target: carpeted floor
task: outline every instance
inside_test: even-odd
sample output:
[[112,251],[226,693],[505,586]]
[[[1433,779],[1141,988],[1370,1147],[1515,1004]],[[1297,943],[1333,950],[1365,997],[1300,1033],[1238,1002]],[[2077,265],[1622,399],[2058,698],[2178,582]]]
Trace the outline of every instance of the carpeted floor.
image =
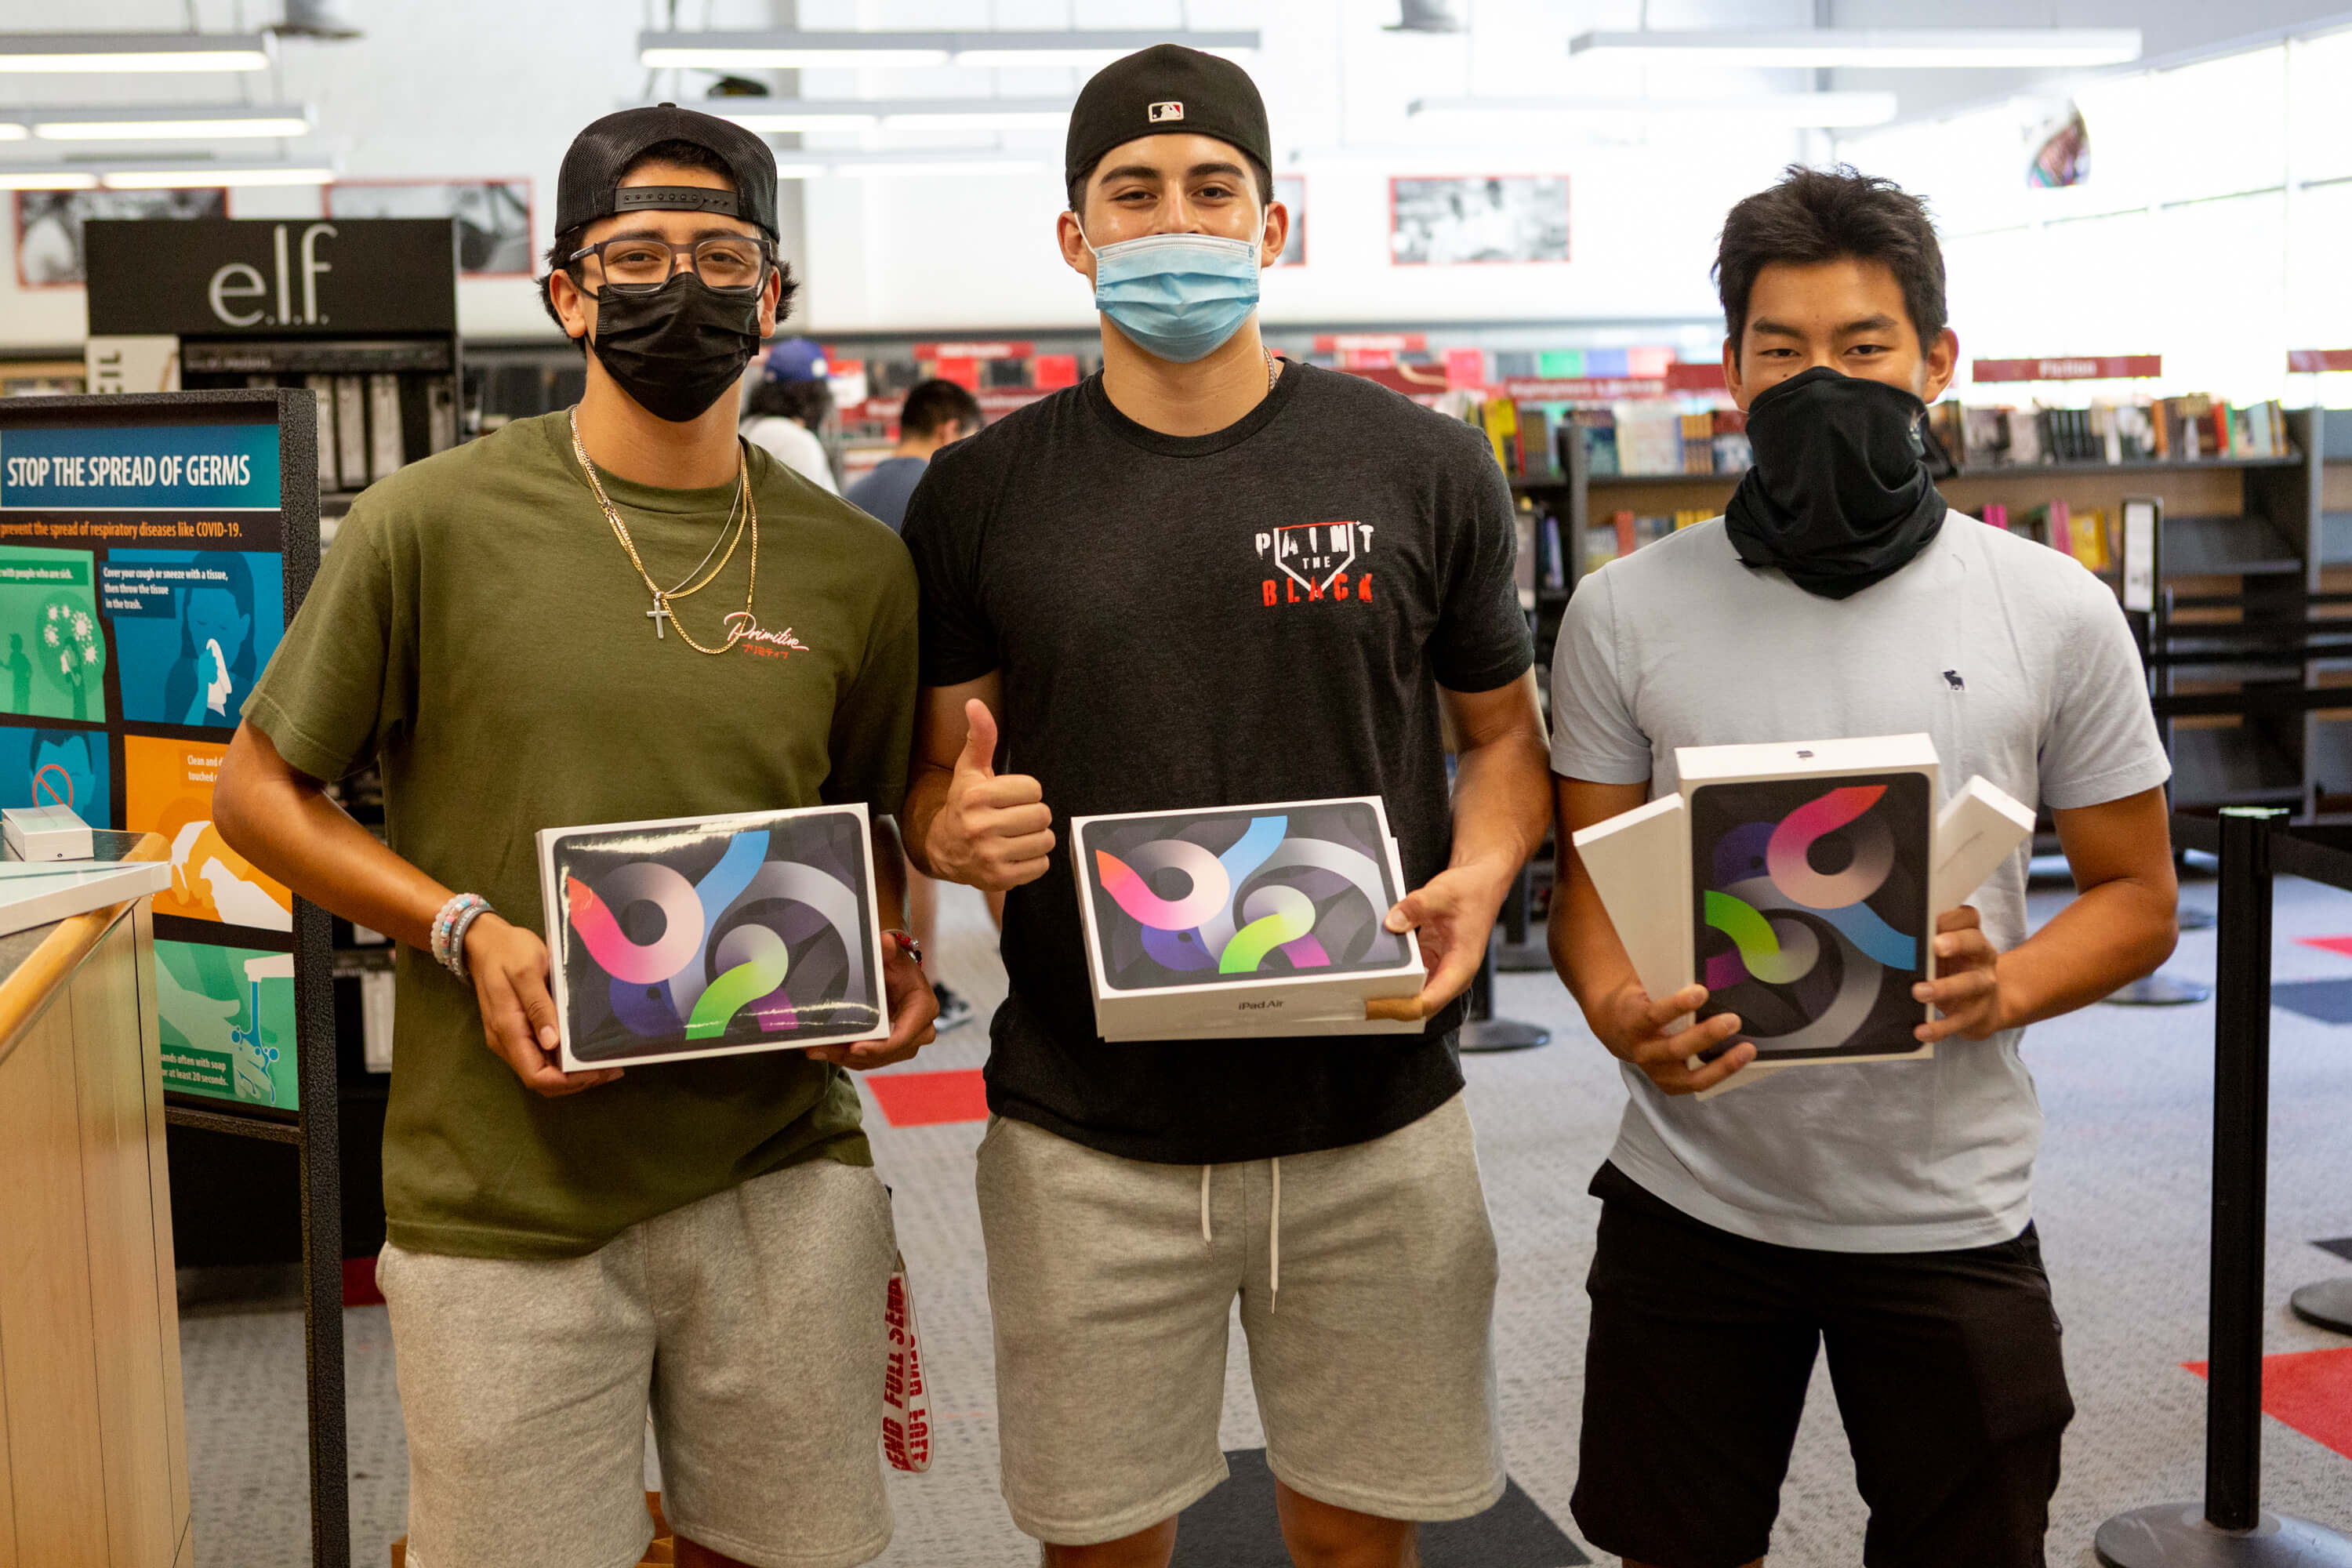
[[[2196,1496],[2201,1484],[2204,1383],[2182,1364],[2203,1359],[2212,1015],[2209,1005],[2158,1010],[2102,1007],[2035,1029],[2027,1046],[2049,1116],[2037,1213],[2067,1333],[2067,1360],[2080,1414],[2070,1433],[2050,1542],[2053,1563],[2089,1568],[2092,1531],[2124,1508]],[[1585,1309],[1580,1289],[1597,1208],[1583,1188],[1612,1139],[1623,1096],[1612,1068],[1550,975],[1503,976],[1500,1011],[1554,1027],[1553,1047],[1466,1062],[1485,1179],[1504,1260],[1498,1314],[1504,1428],[1517,1502],[1531,1511],[1497,1523],[1513,1556],[1476,1557],[1482,1568],[1564,1568],[1584,1550],[1570,1519]],[[888,1126],[869,1094],[869,1120],[920,1303],[940,1436],[930,1474],[891,1479],[898,1537],[882,1562],[895,1568],[1030,1568],[1036,1550],[1013,1530],[996,1494],[991,1340],[971,1177],[977,1121]],[[288,1568],[309,1561],[299,1315],[216,1311],[183,1323],[198,1562],[207,1568]],[[2352,1029],[2274,1011],[2267,1349],[2273,1354],[2342,1348],[2347,1341],[2293,1320],[2284,1302],[2295,1286],[2352,1270],[2315,1241],[2352,1237],[2352,1185],[2341,1156],[2352,1112]],[[404,1524],[404,1462],[384,1316],[380,1308],[348,1311],[354,1562],[373,1568]],[[1864,1515],[1824,1374],[1818,1378],[1786,1489],[1772,1558],[1789,1568],[1843,1568],[1858,1560]],[[2352,1533],[2352,1460],[2275,1419],[2264,1422],[2266,1502]],[[1232,1356],[1223,1441],[1237,1474],[1199,1528],[1242,1531],[1217,1568],[1244,1568],[1275,1537],[1269,1504],[1250,1490],[1249,1451],[1263,1447],[1242,1355]],[[2352,932],[2352,896],[2284,881],[2276,915],[2280,982],[2352,979],[2352,957],[2298,941]],[[985,1015],[1003,995],[990,931],[975,897],[949,889],[939,963]],[[984,1058],[985,1026],[976,1022],[899,1071],[976,1068]],[[2213,935],[2186,935],[2174,971],[2210,978]],[[950,1087],[908,1095],[904,1102],[955,1112]],[[2046,917],[2065,895],[2037,892],[2036,915]],[[2189,901],[2212,907],[2210,883],[2190,886]],[[1538,1513],[1572,1544],[1549,1546]]]

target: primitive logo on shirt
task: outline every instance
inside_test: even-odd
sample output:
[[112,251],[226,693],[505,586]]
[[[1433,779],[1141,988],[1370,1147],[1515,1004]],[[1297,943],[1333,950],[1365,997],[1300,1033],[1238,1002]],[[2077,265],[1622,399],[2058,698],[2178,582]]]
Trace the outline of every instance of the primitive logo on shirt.
[[1358,521],[1335,521],[1286,526],[1254,535],[1255,552],[1261,563],[1277,570],[1280,575],[1265,577],[1262,583],[1263,604],[1267,606],[1328,600],[1367,602],[1372,599],[1372,574],[1368,566],[1374,526]]

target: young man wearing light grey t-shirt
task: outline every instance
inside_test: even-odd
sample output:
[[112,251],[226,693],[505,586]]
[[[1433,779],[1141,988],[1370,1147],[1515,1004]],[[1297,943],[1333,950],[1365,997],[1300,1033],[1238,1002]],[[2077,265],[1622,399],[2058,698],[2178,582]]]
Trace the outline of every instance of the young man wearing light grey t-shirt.
[[2021,851],[1961,910],[1937,912],[1937,980],[1913,992],[1940,1011],[1916,1036],[1941,1044],[1927,1060],[1805,1067],[1703,1102],[1691,1097],[1752,1061],[1740,1025],[1727,1014],[1666,1035],[1707,993],[1647,996],[1575,855],[1566,854],[1549,934],[1555,960],[1599,1038],[1622,1060],[1630,1099],[1615,1146],[1591,1187],[1605,1202],[1593,1271],[1581,1466],[1572,1508],[1588,1538],[1636,1568],[1721,1568],[1762,1558],[1817,1349],[1823,1342],[1870,1517],[1866,1564],[2039,1564],[2069,1400],[2030,1200],[2042,1117],[2018,1046],[2023,1026],[2086,1005],[2161,963],[2175,942],[2175,892],[2162,785],[2168,774],[2136,650],[2113,594],[2072,559],[1948,510],[1925,472],[1916,425],[1957,363],[1936,233],[1916,197],[1853,173],[1797,169],[1728,216],[1717,268],[1727,321],[1725,369],[1758,456],[1725,515],[1612,563],[1580,584],[1559,637],[1551,696],[1560,837],[1677,789],[1676,747],[1927,732],[1948,794],[1976,774],[2053,815],[2081,896],[2029,938]]

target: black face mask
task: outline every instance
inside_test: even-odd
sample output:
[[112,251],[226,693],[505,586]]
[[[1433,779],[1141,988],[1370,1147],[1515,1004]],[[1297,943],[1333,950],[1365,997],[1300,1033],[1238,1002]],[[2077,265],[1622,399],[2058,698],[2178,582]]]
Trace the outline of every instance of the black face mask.
[[1727,529],[1743,563],[1779,567],[1797,586],[1818,595],[1841,600],[1895,574],[1926,548],[1940,531],[1948,507],[1927,474],[1918,425],[1926,405],[1901,387],[1816,367],[1759,393],[1748,410],[1747,431],[1756,458],[1726,509]]
[[600,293],[593,347],[604,367],[630,396],[659,418],[682,423],[698,418],[737,382],[759,343],[760,297],[716,293],[690,272],[682,271],[653,291],[619,293],[608,289]]

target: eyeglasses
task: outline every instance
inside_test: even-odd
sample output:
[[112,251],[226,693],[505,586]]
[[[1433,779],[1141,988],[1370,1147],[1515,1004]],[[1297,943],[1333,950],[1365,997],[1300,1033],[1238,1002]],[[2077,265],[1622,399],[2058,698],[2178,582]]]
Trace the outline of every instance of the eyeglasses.
[[655,289],[667,283],[682,265],[688,267],[706,286],[717,291],[748,293],[761,286],[773,254],[765,238],[744,235],[705,237],[689,245],[677,245],[657,238],[617,237],[583,247],[567,258],[572,264],[592,256],[597,257],[604,286],[625,289]]

